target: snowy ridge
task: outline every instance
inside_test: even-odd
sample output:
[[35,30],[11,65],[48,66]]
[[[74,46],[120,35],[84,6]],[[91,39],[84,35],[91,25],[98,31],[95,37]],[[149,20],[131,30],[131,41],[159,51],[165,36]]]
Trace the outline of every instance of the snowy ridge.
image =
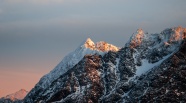
[[[143,58],[149,55],[152,55],[154,52],[154,55],[161,55],[163,56],[158,59],[163,59],[162,58],[162,57],[167,55],[171,53],[176,51],[179,47],[182,41],[186,38],[185,36],[186,34],[184,34],[186,30],[185,28],[178,27],[174,28],[166,29],[164,31],[159,34],[144,34],[143,42],[138,46],[134,48],[135,52],[134,54],[135,58],[139,57],[139,55],[143,55],[142,59],[145,59]],[[150,58],[148,58],[148,61],[152,63],[156,62],[158,60],[152,61],[152,59]],[[137,61],[136,58],[135,61]],[[155,58],[157,59],[159,58]]]
[[[161,62],[169,57],[175,52],[178,50],[181,43],[186,37],[186,33],[185,35],[186,29],[181,27],[174,27],[176,28],[172,28],[166,29],[162,32],[159,34],[145,34],[142,29],[137,30],[137,31],[136,35],[133,35],[131,41],[127,44],[132,44],[127,46],[134,48],[134,51],[133,56],[135,64],[139,64],[140,65],[136,65],[136,75],[139,76],[144,73],[145,73],[150,69],[161,64]],[[134,41],[137,41],[135,45],[134,47]]]
[[[160,33],[152,34],[144,33],[143,29],[138,29],[137,32],[132,35],[131,38],[124,48],[119,52],[121,52],[119,68],[121,71],[119,80],[117,79],[115,81],[120,81],[115,84],[116,88],[111,89],[109,94],[102,96],[102,99],[107,102],[111,101],[113,100],[109,98],[113,98],[113,95],[117,95],[117,91],[121,92],[122,94],[123,90],[121,89],[126,88],[131,88],[133,84],[136,84],[138,80],[141,76],[147,75],[153,68],[156,68],[175,53],[179,50],[181,44],[185,38],[186,32],[186,28],[176,27],[175,28],[171,28],[167,29]],[[127,95],[132,91],[129,89],[129,91],[127,91],[120,97],[123,98],[132,98]],[[147,88],[144,93],[142,94],[146,94]],[[123,99],[123,102],[125,103],[125,99]]]
[[[132,36],[130,41],[125,45],[134,50],[134,52],[132,56],[134,60],[135,66],[136,72],[135,70],[135,75],[131,77],[128,79],[128,83],[133,82],[133,83],[137,83],[138,79],[141,76],[147,75],[153,68],[157,68],[166,60],[179,50],[181,44],[186,37],[186,28],[178,27],[174,27],[176,28],[170,28],[166,29],[159,34],[158,33],[154,34],[143,33],[142,29],[138,30],[136,34]],[[133,98],[128,95],[131,91],[129,91],[123,95],[123,98]],[[148,87],[145,91],[144,89],[143,95],[147,93]],[[125,100],[122,101],[125,103]]]
[[81,44],[74,52],[72,52],[63,58],[63,60],[49,73],[42,77],[40,81],[37,85],[43,87],[41,88],[45,88],[49,86],[51,82],[52,82],[60,76],[66,72],[71,68],[77,64],[85,55],[90,54],[95,54],[104,55],[106,52],[111,51],[118,51],[119,49],[119,48],[111,44],[105,43],[107,42],[102,42],[102,41],[95,44],[89,37],[88,39],[87,39],[82,43]]

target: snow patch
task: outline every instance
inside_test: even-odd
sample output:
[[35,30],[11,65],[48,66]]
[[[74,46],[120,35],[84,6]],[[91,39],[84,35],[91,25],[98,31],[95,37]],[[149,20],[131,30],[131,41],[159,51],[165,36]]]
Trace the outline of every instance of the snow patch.
[[134,76],[140,76],[148,71],[154,67],[160,65],[161,63],[172,55],[172,53],[168,55],[163,57],[164,58],[159,61],[155,63],[149,63],[147,59],[143,59],[142,61],[142,65],[140,66],[136,66],[137,72],[136,70],[136,75]]

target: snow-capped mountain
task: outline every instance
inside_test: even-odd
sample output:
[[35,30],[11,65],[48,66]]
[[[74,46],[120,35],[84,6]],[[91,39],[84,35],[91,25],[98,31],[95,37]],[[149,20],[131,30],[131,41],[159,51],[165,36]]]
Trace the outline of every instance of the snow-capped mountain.
[[28,92],[29,91],[24,90],[26,89],[22,89],[14,93],[8,95],[0,99],[0,102],[3,103],[17,103],[24,99]]
[[101,42],[95,43],[88,39],[82,44],[73,52],[66,56],[58,66],[48,74],[43,77],[40,81],[27,95],[24,100],[25,103],[48,103],[52,102],[59,103],[114,103],[125,103],[148,102],[186,102],[185,96],[186,88],[185,90],[186,58],[186,29],[181,27],[172,28],[166,29],[160,33],[150,34],[144,33],[142,29],[138,29],[131,37],[124,47],[119,49],[118,47],[112,45],[105,42]]
[[81,60],[85,55],[90,54],[96,54],[96,53],[100,55],[104,55],[106,52],[111,51],[118,51],[119,49],[119,48],[111,44],[109,44],[103,41],[97,42],[96,44],[89,38],[87,39],[82,43],[81,44],[74,52],[72,52],[63,58],[63,60],[49,73],[42,77],[38,84],[37,85],[37,86],[41,86],[43,88],[47,88],[50,84],[51,83],[60,76],[66,72]]
[[[158,82],[167,82],[174,76],[172,75],[168,78],[165,76],[161,74],[160,78],[158,78],[161,72],[167,72],[169,68],[174,68],[174,70],[177,70],[177,68],[185,68],[186,64],[185,60],[186,58],[177,58],[178,62],[182,62],[183,63],[182,67],[181,65],[177,65],[178,67],[171,66],[173,65],[167,61],[171,61],[170,60],[174,62],[173,56],[179,52],[180,52],[180,48],[185,48],[186,45],[184,45],[185,41],[186,29],[181,27],[175,27],[177,28],[172,28],[166,29],[160,33],[152,34],[144,33],[141,29],[137,30],[137,32],[133,34],[131,38],[124,48],[122,48],[119,52],[120,60],[118,67],[120,74],[119,80],[116,79],[118,82],[112,90],[111,93],[109,93],[103,96],[102,102],[110,102],[114,100],[115,102],[114,98],[118,102],[134,103],[142,101],[141,97],[145,95],[149,97],[150,98],[143,98],[145,102],[149,102],[151,97],[151,102],[170,102],[168,99],[163,101],[156,101],[156,96],[160,95],[158,94],[154,95],[154,98],[153,96],[149,96],[152,92],[156,91],[151,86],[154,81]],[[162,77],[163,78],[169,79],[166,81],[161,81]],[[164,97],[160,98],[162,99],[165,97],[170,98],[165,96],[166,92],[165,94],[161,93]],[[185,56],[183,53],[186,52],[186,51],[182,51],[182,55]],[[157,90],[161,88],[162,84],[160,87],[156,88]],[[182,97],[177,101],[181,101]],[[183,79],[182,78],[181,82],[185,80]],[[180,88],[181,85],[176,88]],[[145,93],[149,93],[148,95]]]
[[[40,79],[39,83],[37,83],[35,87],[39,90],[43,90],[49,87],[53,81],[54,81],[58,78],[65,73],[74,66],[86,55],[94,54],[103,55],[109,51],[118,51],[119,49],[119,48],[111,44],[105,43],[107,42],[102,41],[95,43],[89,38],[80,44],[80,45],[77,49],[66,56],[63,59],[52,71],[44,76]],[[33,90],[35,92],[36,92],[34,88]]]

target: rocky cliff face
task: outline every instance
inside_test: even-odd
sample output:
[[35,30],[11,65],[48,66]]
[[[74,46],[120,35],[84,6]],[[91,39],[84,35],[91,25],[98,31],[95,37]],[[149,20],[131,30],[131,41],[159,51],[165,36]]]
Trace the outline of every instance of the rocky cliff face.
[[186,70],[185,72],[186,66],[186,40],[184,40],[181,44],[181,45],[178,51],[172,54],[170,57],[165,60],[159,65],[155,67],[154,67],[149,71],[137,78],[137,81],[134,86],[131,90],[126,93],[128,94],[124,96],[121,100],[121,101],[130,102],[137,102],[139,101],[143,103],[146,102],[150,102],[148,103],[155,102],[165,102],[178,103],[182,103],[186,102],[186,97],[185,99],[186,93],[185,95],[186,89],[185,90],[186,83],[185,85],[186,77],[185,79],[186,74]]
[[[90,43],[86,46],[93,48],[92,50],[98,49],[101,51],[109,50],[101,55],[98,53],[93,53],[87,54],[77,63],[72,67],[58,77],[53,80],[47,87],[41,88],[38,83],[29,93],[24,100],[25,103],[48,103],[52,102],[61,103],[104,103],[120,103],[127,102],[125,103],[148,102],[185,102],[185,75],[186,73],[184,69],[186,68],[186,43],[185,39],[186,35],[186,29],[179,27],[167,29],[162,32],[158,34],[150,34],[144,33],[142,29],[137,30],[123,48],[117,50],[109,44],[102,42],[96,44]],[[113,48],[108,50],[111,46]]]

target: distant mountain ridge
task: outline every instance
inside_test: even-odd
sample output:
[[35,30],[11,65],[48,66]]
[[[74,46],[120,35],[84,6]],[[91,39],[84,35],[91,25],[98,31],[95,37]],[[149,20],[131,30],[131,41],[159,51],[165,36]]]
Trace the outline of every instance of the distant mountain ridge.
[[24,90],[26,89],[22,89],[18,91],[14,93],[13,93],[1,98],[0,101],[2,103],[11,103],[15,102],[15,103],[19,102],[24,99],[28,92],[29,91]]
[[120,48],[112,45],[105,42],[101,42],[95,43],[89,38],[84,42],[73,52],[66,56],[58,66],[48,74],[41,78],[40,82],[32,89],[24,99],[24,103],[94,103],[141,103],[151,102],[155,103],[160,102],[170,102],[175,103],[186,102],[185,96],[186,96],[185,82],[186,80],[185,76],[186,72],[186,28],[178,27],[173,28],[169,28],[164,30],[160,33],[149,34],[144,32],[142,29],[138,29],[131,37],[124,47]]

